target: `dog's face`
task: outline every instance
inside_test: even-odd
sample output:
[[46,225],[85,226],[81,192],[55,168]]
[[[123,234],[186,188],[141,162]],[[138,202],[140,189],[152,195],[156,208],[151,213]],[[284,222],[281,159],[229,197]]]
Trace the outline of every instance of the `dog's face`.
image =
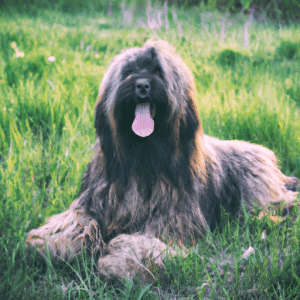
[[158,58],[158,54],[155,48],[152,47],[141,51],[126,63],[121,70],[121,82],[116,92],[114,108],[114,118],[117,124],[119,133],[131,133],[143,138],[150,136],[161,124],[164,120],[168,119],[168,115],[170,111],[168,98],[166,88],[165,75]]
[[112,180],[123,178],[124,182],[133,176],[143,182],[152,178],[154,182],[158,176],[162,176],[177,184],[179,180],[175,175],[178,169],[185,169],[187,174],[183,175],[182,182],[188,181],[189,174],[191,169],[197,169],[203,156],[200,152],[199,142],[202,132],[195,101],[195,87],[192,74],[180,57],[176,54],[171,46],[164,42],[157,42],[149,41],[141,48],[131,48],[116,56],[104,75],[99,91],[95,115],[95,127],[101,150],[104,155],[108,177]]
[[195,87],[192,74],[185,64],[170,45],[162,41],[155,42],[149,41],[141,48],[134,48],[128,49],[116,56],[104,75],[99,91],[95,117],[95,124],[96,132],[103,145],[113,140],[116,147],[123,147],[122,143],[136,142],[142,145],[151,140],[169,142],[170,147],[177,147],[179,139],[183,140],[188,132],[188,139],[193,138],[194,134],[200,127],[200,123],[195,103]]

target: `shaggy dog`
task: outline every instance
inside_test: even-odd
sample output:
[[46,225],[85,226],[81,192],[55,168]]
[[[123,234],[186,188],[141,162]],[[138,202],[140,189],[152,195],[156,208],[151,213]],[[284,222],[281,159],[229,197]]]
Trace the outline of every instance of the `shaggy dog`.
[[43,256],[48,250],[54,263],[61,259],[70,261],[85,248],[98,256],[98,271],[103,275],[120,277],[138,274],[146,279],[151,272],[151,264],[164,268],[162,260],[167,252],[174,256],[175,250],[171,248],[166,252],[165,238],[173,238],[181,242],[201,237],[207,228],[214,229],[219,222],[221,205],[233,216],[241,211],[242,200],[246,208],[250,209],[255,205],[261,206],[280,201],[291,202],[297,197],[298,178],[286,177],[278,168],[275,155],[269,150],[261,146],[239,141],[224,141],[204,135],[202,129],[195,102],[195,86],[192,74],[182,60],[167,43],[149,41],[141,48],[133,48],[125,51],[116,57],[105,74],[101,84],[95,114],[95,126],[97,138],[93,159],[87,167],[82,183],[81,195],[73,202],[69,210],[58,215],[51,217],[45,225],[30,232],[26,240],[27,244],[34,245]]

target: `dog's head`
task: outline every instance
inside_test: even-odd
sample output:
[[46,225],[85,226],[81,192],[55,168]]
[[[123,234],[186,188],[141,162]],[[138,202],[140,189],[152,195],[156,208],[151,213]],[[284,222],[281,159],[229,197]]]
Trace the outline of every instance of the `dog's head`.
[[[110,129],[120,131],[119,134],[132,133],[141,137],[147,137],[157,130],[161,132],[162,126],[171,121],[179,114],[184,118],[186,115],[185,111],[189,103],[186,102],[194,102],[194,82],[191,73],[180,57],[175,54],[172,47],[165,42],[158,42],[148,41],[143,48],[134,48],[126,50],[115,58],[105,74],[100,88],[96,113],[96,121],[95,125],[98,135],[101,136],[101,128],[99,128],[102,116],[100,112],[106,111],[106,116],[109,120],[110,125],[118,127]],[[194,103],[192,103],[193,109],[195,109]]]
[[195,88],[192,74],[180,57],[176,55],[172,47],[165,42],[148,41],[142,48],[131,48],[116,56],[104,76],[100,86],[95,118],[95,128],[101,144],[101,148],[107,158],[116,158],[124,165],[128,164],[132,170],[144,164],[153,173],[157,173],[154,169],[158,168],[158,161],[162,165],[177,161],[180,154],[184,154],[186,163],[190,162],[190,157],[197,149],[199,133],[201,133],[201,126],[195,103]]

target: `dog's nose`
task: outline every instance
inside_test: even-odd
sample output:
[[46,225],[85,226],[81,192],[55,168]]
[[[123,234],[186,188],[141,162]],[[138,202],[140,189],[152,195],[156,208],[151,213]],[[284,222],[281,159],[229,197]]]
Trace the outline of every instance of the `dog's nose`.
[[136,90],[136,94],[141,98],[145,98],[149,95],[151,86],[150,85],[150,80],[145,78],[141,78],[141,79],[136,80],[135,86]]

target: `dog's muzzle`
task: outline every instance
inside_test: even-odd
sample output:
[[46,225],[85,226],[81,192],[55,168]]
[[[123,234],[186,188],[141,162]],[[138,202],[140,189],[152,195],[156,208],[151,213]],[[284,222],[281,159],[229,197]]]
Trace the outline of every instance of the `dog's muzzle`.
[[135,100],[136,104],[135,114],[135,118],[132,125],[132,129],[135,134],[141,137],[146,137],[150,135],[154,130],[154,121],[151,115],[150,95],[151,87],[150,80],[146,78],[140,78],[135,81],[135,92],[136,96]]

